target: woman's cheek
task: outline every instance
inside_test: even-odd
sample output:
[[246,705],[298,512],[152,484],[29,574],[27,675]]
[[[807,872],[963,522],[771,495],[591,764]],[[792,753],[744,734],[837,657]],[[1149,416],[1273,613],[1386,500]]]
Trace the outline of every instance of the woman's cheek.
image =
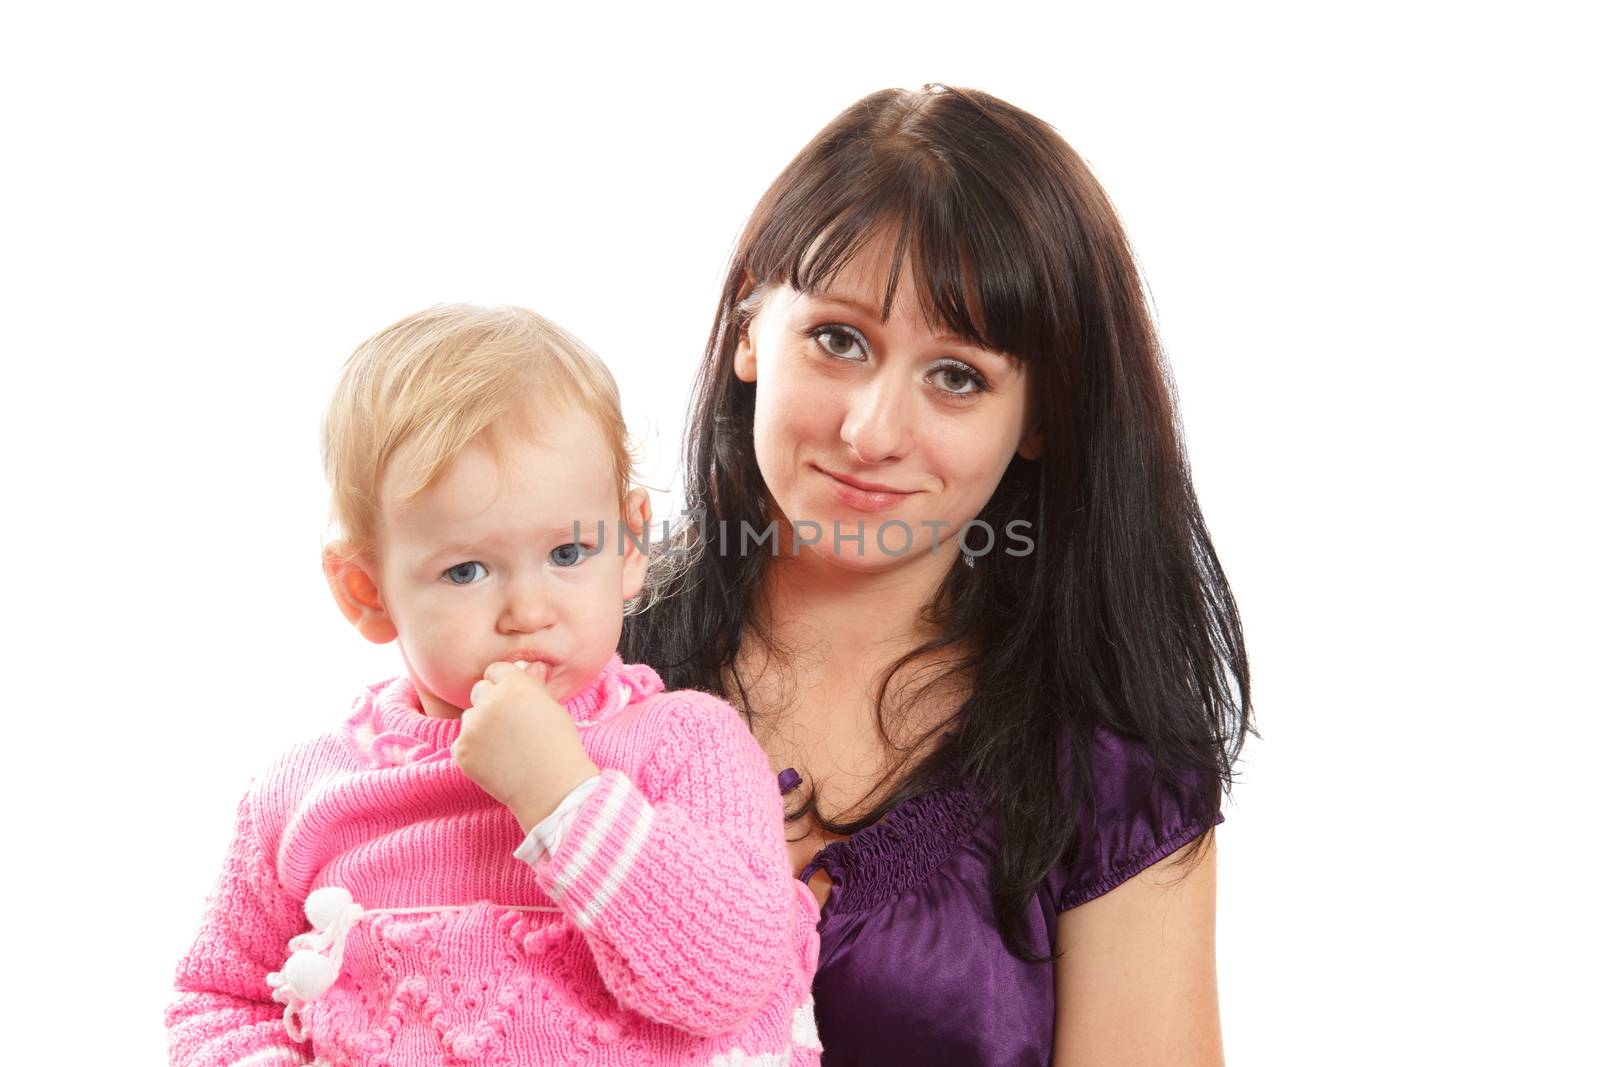
[[757,465],[767,490],[783,505],[788,495],[790,478],[785,460],[786,453],[792,455],[795,445],[778,413],[769,406],[764,411],[758,400],[755,425],[753,434]]
[[842,417],[835,418],[838,399],[831,391],[814,384],[810,389],[794,390],[787,401],[779,404],[773,414],[775,429],[770,443],[775,460],[783,464],[788,479],[792,482],[799,479],[812,462],[834,460],[848,447],[838,435]]

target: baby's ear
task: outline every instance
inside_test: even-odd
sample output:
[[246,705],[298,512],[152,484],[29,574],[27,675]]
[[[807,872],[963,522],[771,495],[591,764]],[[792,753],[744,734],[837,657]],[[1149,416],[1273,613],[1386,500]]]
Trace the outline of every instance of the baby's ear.
[[323,549],[322,564],[325,577],[340,611],[365,638],[374,643],[383,644],[394,640],[398,634],[392,619],[384,606],[375,576],[376,568],[364,558],[351,552],[348,542],[341,540],[330,544]]
[[[638,595],[642,588],[648,564],[648,555],[627,538],[623,538],[623,561],[622,584],[623,599],[628,600]],[[648,490],[641,487],[630,491],[625,498],[623,517],[640,545],[647,545],[647,533],[651,517],[651,509]]]

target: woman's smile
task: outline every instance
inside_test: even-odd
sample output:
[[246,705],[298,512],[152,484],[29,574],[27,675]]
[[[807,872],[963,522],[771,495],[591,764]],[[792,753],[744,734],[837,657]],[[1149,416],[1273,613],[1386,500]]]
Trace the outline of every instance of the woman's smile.
[[847,506],[866,512],[878,512],[893,508],[914,494],[916,490],[904,491],[832,472],[814,465],[814,469],[823,475],[836,498]]

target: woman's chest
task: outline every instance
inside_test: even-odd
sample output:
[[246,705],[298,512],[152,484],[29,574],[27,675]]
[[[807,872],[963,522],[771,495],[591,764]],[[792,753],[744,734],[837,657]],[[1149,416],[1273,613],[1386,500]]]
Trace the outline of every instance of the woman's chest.
[[[797,811],[806,796],[815,796],[815,808],[786,824],[788,857],[795,877],[801,878],[823,849],[848,842],[849,835],[834,833],[821,826],[815,812],[820,811],[827,820],[837,823],[861,816],[873,797],[874,775],[880,774],[885,759],[879,745],[840,745],[824,736],[807,744],[794,742],[794,734],[761,739],[776,774],[785,782],[784,770],[792,770],[797,777],[785,794],[786,812]],[[826,869],[818,865],[806,882],[822,906],[827,903],[833,882]]]
[[[987,898],[982,866],[962,855],[936,871],[923,884],[901,891],[892,904],[836,912],[822,927],[818,970],[813,981],[818,1027],[829,1056],[841,1063],[996,1064],[1049,1064],[1054,1012],[1054,981],[1050,963],[1024,963],[1007,952]],[[1029,947],[1043,956],[1049,952],[1042,914],[1029,917]]]
[[747,663],[753,732],[785,790],[785,809],[790,815],[806,810],[786,823],[787,851],[795,877],[804,879],[822,906],[831,898],[833,864],[815,863],[851,848],[849,836],[828,830],[820,822],[849,823],[868,816],[935,746],[940,734],[932,725],[948,707],[936,700],[907,701],[898,691],[882,710],[875,699],[877,687],[868,675],[842,667],[791,674],[764,672]]
[[[796,878],[802,878],[806,869],[824,848],[837,841],[848,841],[846,836],[829,834],[811,824],[811,820],[807,819],[804,826],[789,824],[788,854],[791,867]],[[817,866],[806,881],[821,907],[826,905],[832,888],[832,880],[825,868]],[[796,837],[797,832],[803,836]]]
[[[829,875],[839,878],[820,925],[821,945],[813,986],[824,1045],[839,1062],[995,1063],[1048,1064],[1053,1006],[1053,976],[1050,964],[1019,961],[1005,949],[989,890],[995,853],[992,825],[980,818],[970,794],[944,789],[909,800],[843,845],[831,845],[822,857]],[[1039,956],[1050,953],[1050,912],[1033,905],[1025,915],[1025,943]]]

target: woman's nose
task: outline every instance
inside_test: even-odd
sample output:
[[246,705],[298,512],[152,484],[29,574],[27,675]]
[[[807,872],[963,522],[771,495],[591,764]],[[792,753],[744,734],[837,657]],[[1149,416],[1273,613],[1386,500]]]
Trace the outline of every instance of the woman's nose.
[[908,389],[891,374],[881,373],[852,392],[845,418],[841,428],[841,437],[852,448],[863,463],[876,463],[903,455],[907,447],[909,430]]

